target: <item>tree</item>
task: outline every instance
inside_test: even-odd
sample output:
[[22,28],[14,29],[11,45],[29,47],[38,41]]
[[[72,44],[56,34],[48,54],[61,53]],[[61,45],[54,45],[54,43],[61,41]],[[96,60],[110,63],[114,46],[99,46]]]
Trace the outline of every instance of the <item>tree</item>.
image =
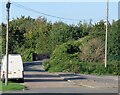
[[109,60],[120,60],[120,29],[119,28],[120,24],[120,20],[117,21],[112,23],[111,29],[110,30],[108,34],[108,56]]

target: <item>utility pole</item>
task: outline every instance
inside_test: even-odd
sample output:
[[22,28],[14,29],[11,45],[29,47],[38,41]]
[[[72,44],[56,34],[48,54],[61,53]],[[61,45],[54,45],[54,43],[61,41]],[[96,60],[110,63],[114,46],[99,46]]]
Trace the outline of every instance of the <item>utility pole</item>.
[[107,0],[106,13],[106,30],[105,43],[105,67],[107,67],[107,46],[108,34],[108,17],[109,5],[109,0]]
[[9,18],[10,4],[11,4],[9,0],[8,0],[6,6],[7,11],[6,9],[7,13],[7,23],[6,36],[6,69],[5,82],[6,87],[8,84],[8,67],[9,63],[8,65],[9,61],[9,57],[8,46],[8,40],[9,34],[8,36],[9,30]]

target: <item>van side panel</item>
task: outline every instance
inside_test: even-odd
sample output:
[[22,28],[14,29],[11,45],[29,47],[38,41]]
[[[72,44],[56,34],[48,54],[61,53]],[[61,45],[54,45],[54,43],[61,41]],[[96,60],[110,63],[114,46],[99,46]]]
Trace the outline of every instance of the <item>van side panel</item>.
[[20,55],[16,56],[10,56],[9,63],[9,71],[8,78],[23,78],[23,73],[22,75],[23,69],[23,65],[22,60]]
[[[9,59],[8,68],[8,78],[10,79],[14,79],[23,78],[23,64],[22,60],[21,55],[9,55]],[[2,77],[2,71],[6,71],[6,57],[3,58],[3,61],[2,65],[3,63],[1,74],[1,79]]]

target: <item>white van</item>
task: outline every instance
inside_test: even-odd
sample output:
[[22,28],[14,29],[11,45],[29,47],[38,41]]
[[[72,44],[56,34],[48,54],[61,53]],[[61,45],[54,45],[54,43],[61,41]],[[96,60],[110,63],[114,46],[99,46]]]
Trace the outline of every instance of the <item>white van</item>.
[[[20,82],[24,82],[24,75],[23,64],[22,59],[20,54],[9,54],[8,70],[8,79],[16,79]],[[1,80],[4,81],[6,76],[5,77],[6,71],[6,56],[4,56],[2,60],[1,73]]]

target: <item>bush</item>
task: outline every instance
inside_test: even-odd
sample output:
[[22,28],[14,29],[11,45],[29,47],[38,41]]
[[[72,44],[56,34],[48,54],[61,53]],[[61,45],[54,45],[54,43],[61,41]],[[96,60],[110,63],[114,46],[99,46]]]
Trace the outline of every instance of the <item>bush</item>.
[[66,72],[78,72],[79,70],[79,66],[77,66],[79,62],[78,54],[80,50],[79,51],[79,47],[72,42],[68,42],[66,43],[65,43],[61,45],[57,46],[57,47],[54,51],[51,58],[50,57],[50,61],[45,61],[44,63],[45,69],[50,71],[51,72],[55,71],[56,72],[63,72],[61,71]]
[[72,59],[70,60],[68,62],[68,60],[63,63],[64,64],[51,65],[50,60],[44,61],[44,64],[45,70],[52,72],[72,72],[77,73],[88,74],[103,75],[120,75],[119,66],[120,61],[119,63],[119,61],[116,61],[108,62],[106,69],[103,63],[98,63],[82,62],[75,60],[77,59]]
[[45,70],[52,72],[71,72],[78,73],[89,74],[106,75],[119,75],[120,73],[118,70],[119,68],[119,64],[120,62],[118,61],[109,61],[107,65],[107,67],[106,69],[103,62],[92,61],[94,62],[84,61],[80,60],[79,56],[81,52],[81,51],[78,46],[79,46],[81,41],[80,42],[76,41],[78,42],[68,42],[61,45],[57,46],[53,53],[51,58],[49,59],[51,60],[48,60],[44,61],[44,66]]
[[46,70],[47,72],[50,67],[50,60],[49,59],[45,59],[44,61],[43,59],[43,65],[45,70]]
[[88,38],[82,41],[82,44],[80,45],[81,49],[81,53],[80,53],[79,57],[81,61],[94,62],[103,62],[104,58],[104,41],[102,41],[100,37],[95,37],[97,38]]
[[112,62],[108,62],[106,69],[103,63],[94,63],[84,62],[80,62],[80,73],[94,74],[101,75],[120,75],[119,68],[119,64],[120,62],[118,61],[114,61]]

